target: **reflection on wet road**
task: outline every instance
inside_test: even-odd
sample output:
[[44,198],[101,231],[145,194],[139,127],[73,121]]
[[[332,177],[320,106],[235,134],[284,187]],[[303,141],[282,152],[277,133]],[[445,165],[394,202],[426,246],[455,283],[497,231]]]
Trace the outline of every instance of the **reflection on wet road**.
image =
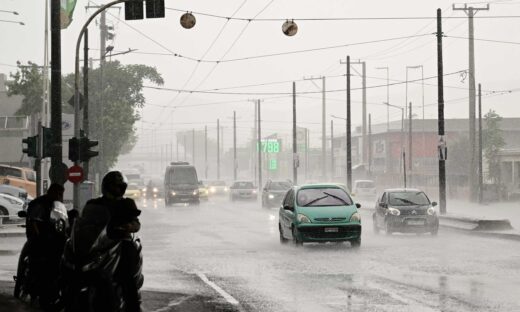
[[216,199],[198,206],[175,206],[165,208],[162,202],[141,204],[143,225],[142,235],[145,248],[145,287],[175,291],[182,289],[226,299],[196,276],[201,273],[209,280],[239,302],[240,308],[247,311],[520,311],[520,300],[516,295],[520,285],[520,253],[516,251],[518,243],[440,231],[438,238],[427,235],[376,235],[372,233],[371,211],[362,209],[363,223],[362,247],[358,250],[351,249],[349,244],[310,244],[300,248],[290,245],[280,245],[278,238],[278,209],[264,209],[257,203],[231,203],[223,199]]

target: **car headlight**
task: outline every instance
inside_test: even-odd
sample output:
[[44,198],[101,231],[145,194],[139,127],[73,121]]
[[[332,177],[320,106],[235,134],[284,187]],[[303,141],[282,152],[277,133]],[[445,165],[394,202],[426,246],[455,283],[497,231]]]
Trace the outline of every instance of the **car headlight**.
[[153,190],[154,193],[157,193],[158,191],[158,189],[154,187]]
[[273,194],[269,194],[268,197],[270,199],[274,199],[274,195]]
[[389,213],[395,216],[399,216],[401,212],[400,211],[399,209],[389,207],[388,210]]
[[360,214],[358,212],[354,212],[356,213],[353,213],[350,219],[350,222],[360,222],[361,220]]
[[228,192],[229,190],[226,186],[224,189],[225,192]]
[[215,193],[216,191],[215,187],[211,187],[210,190],[211,193]]
[[431,207],[427,209],[427,214],[430,215],[434,215],[435,213],[435,209],[432,207]]
[[257,190],[253,190],[252,193],[255,194],[257,193]]
[[195,195],[199,194],[198,193],[198,190],[194,190],[192,194]]
[[172,196],[176,196],[176,192],[172,191],[171,194]]
[[148,190],[145,188],[144,188],[140,191],[145,192]]
[[301,223],[311,223],[310,219],[305,215],[303,214],[298,214],[297,217],[298,222]]

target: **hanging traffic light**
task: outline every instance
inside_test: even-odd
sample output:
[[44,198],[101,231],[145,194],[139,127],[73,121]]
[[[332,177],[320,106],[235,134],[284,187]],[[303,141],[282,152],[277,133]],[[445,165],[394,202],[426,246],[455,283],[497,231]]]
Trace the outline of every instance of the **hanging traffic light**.
[[38,156],[38,136],[31,136],[33,137],[29,137],[22,139],[22,144],[27,144],[27,148],[23,148],[22,152],[26,154],[30,157],[37,158]]
[[83,162],[89,161],[90,158],[95,157],[99,155],[99,152],[90,150],[91,148],[96,146],[98,145],[98,141],[92,140],[90,140],[86,137],[81,137],[79,140],[79,150],[80,148],[79,160]]
[[146,3],[146,18],[164,18],[165,16],[165,9],[164,0],[147,0]]
[[125,2],[125,20],[140,20],[144,18],[143,1],[141,0],[131,0]]
[[79,142],[78,138],[74,137],[70,139],[69,138],[68,154],[68,158],[73,162],[75,162],[79,160],[79,153],[78,155],[79,149]]

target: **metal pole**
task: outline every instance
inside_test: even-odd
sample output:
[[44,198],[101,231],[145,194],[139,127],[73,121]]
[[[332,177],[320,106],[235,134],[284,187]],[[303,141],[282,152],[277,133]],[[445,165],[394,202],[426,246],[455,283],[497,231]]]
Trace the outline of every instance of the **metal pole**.
[[404,188],[407,188],[407,180],[406,163],[406,153],[404,150],[402,155],[403,161],[403,171],[404,175],[403,173],[404,183]]
[[208,145],[207,142],[208,144],[207,138],[208,140],[207,131],[207,125],[205,125],[204,132],[205,141],[204,145],[205,161],[205,179],[208,179],[208,153],[207,149]]
[[409,165],[410,175],[412,171],[413,169],[412,162],[412,158],[413,150],[412,152],[413,141],[412,143],[413,138],[412,131],[413,131],[412,126],[412,102],[409,102],[409,123],[408,128],[409,126],[408,141],[408,151],[409,155],[408,162],[409,160]]
[[476,149],[475,145],[476,141],[475,128],[475,71],[474,44],[474,12],[472,6],[468,10],[469,32],[469,95],[469,135],[471,155],[470,158],[470,173],[469,177],[470,185],[470,191],[471,201],[475,201],[476,197],[475,177],[476,161]]
[[[444,124],[444,105],[443,66],[442,43],[442,38],[443,34],[442,29],[442,23],[441,10],[440,7],[437,11],[437,50],[438,58],[437,62],[438,70],[438,123],[439,146],[441,149],[446,142],[444,137],[445,133]],[[445,160],[443,157],[439,157],[439,191],[440,213],[444,215],[446,212],[446,183]]]
[[[85,136],[89,138],[89,115],[88,78],[88,70],[89,72],[88,63],[88,53],[89,49],[88,42],[88,29],[86,29],[84,35],[84,49],[83,80],[83,91],[84,95],[83,100],[84,98],[83,109],[83,128]],[[89,180],[89,160],[83,162],[83,168],[84,172],[85,180]]]
[[236,139],[237,141],[236,132],[236,111],[233,111],[233,177],[235,182],[237,179],[237,152]]
[[192,129],[192,158],[193,166],[196,166],[195,161],[196,163],[195,152],[195,129]]
[[479,134],[478,143],[479,141],[478,147],[478,151],[479,171],[478,169],[479,175],[479,185],[478,200],[481,205],[483,202],[483,166],[482,151],[483,147],[482,124],[482,100],[481,85],[479,82],[478,87],[478,130],[479,128],[478,136]]
[[[44,42],[44,49],[43,74],[43,95],[41,121],[43,126],[46,127],[49,125],[48,119],[49,113],[49,79],[48,70],[49,64],[48,49],[49,15],[49,0],[45,0],[45,9]],[[43,181],[48,179],[48,159],[42,159],[40,171],[41,175],[40,179]],[[42,193],[46,193],[45,184],[47,183],[42,183],[42,187],[40,189]],[[50,143],[53,144],[53,142]]]
[[261,134],[261,105],[260,100],[257,100],[257,118],[258,116],[257,125],[257,131],[258,129],[257,137],[258,155],[257,153],[258,169],[258,181],[259,182],[258,187],[260,192],[262,189],[262,155]]
[[[389,67],[386,67],[387,71],[387,103],[390,103],[389,98],[390,83],[389,82]],[[387,108],[387,133],[389,129],[389,111],[390,107],[388,105]]]
[[347,67],[346,74],[346,90],[347,94],[346,113],[346,159],[347,173],[346,171],[347,179],[347,187],[349,191],[352,191],[352,166],[351,143],[351,96],[350,65],[350,56],[347,56],[346,67]]
[[330,162],[331,177],[330,181],[333,181],[334,177],[334,131],[333,120],[331,120],[330,123],[331,141],[330,160],[331,164]]
[[[53,135],[53,144],[51,162],[51,171],[53,171],[52,177],[57,177],[62,163],[62,127],[61,74],[61,37],[60,14],[60,10],[61,0],[52,0],[51,3],[51,83],[51,127]],[[77,118],[75,126],[78,130],[77,137],[79,137],[79,118]],[[75,111],[79,114],[79,109]],[[51,181],[54,182],[63,182],[61,181]]]
[[363,162],[365,163],[367,159],[366,155],[367,153],[367,142],[366,138],[367,134],[367,110],[366,79],[366,63],[364,60],[362,63],[361,61],[362,67],[362,105],[362,131],[363,139],[362,137],[363,143],[362,142],[363,152]]
[[368,114],[368,168],[369,176],[371,176],[372,170],[372,133],[371,114]]
[[100,172],[104,171],[105,164],[104,149],[105,144],[104,139],[104,111],[103,98],[104,84],[103,80],[105,63],[106,43],[106,12],[102,10],[100,18],[100,63],[99,72],[100,76],[99,93],[98,107],[100,135],[99,145],[99,149],[101,152],[99,156],[99,164],[98,168]]
[[218,118],[217,121],[217,180],[220,180],[220,123]]
[[327,174],[326,173],[326,79],[323,75],[322,80],[322,179],[326,179]]
[[187,145],[186,130],[183,135],[183,142],[184,142],[183,146],[184,154],[184,159],[182,160],[187,161]]
[[297,147],[297,135],[296,102],[296,85],[294,81],[293,83],[293,127],[292,131],[293,147],[293,182],[296,186],[298,183],[298,169],[299,163]]

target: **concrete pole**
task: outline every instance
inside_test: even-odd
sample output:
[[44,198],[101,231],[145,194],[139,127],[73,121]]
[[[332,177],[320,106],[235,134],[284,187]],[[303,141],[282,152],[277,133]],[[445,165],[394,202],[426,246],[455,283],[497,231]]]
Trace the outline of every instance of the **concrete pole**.
[[237,179],[237,147],[236,142],[237,139],[236,134],[236,111],[233,111],[233,177],[235,182]]
[[330,123],[330,133],[331,138],[330,153],[330,181],[333,181],[334,175],[334,132],[334,127],[333,120],[331,120]]
[[260,100],[257,100],[257,110],[258,108],[257,115],[258,119],[257,124],[258,134],[257,138],[258,154],[257,158],[258,162],[258,180],[259,184],[258,185],[259,191],[261,191],[263,187],[262,186],[262,155],[261,134],[261,105]]
[[293,182],[296,186],[298,183],[298,171],[299,161],[298,157],[297,142],[297,135],[296,102],[296,85],[294,81],[293,84],[293,127],[292,131],[293,149]]
[[217,121],[217,180],[220,180],[220,123],[218,118]]
[[322,179],[326,179],[327,175],[326,170],[326,79],[323,75],[322,80]]

